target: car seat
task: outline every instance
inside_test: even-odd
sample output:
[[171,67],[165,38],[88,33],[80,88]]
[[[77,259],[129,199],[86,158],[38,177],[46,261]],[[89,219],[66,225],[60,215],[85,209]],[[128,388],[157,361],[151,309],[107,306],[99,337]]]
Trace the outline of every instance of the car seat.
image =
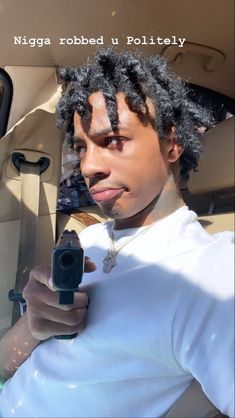
[[225,120],[217,125],[205,134],[205,148],[203,156],[199,164],[197,172],[192,172],[187,186],[187,190],[183,191],[184,198],[189,207],[195,210],[199,215],[199,219],[201,223],[210,233],[214,233],[226,230],[234,231],[234,120],[234,116]]

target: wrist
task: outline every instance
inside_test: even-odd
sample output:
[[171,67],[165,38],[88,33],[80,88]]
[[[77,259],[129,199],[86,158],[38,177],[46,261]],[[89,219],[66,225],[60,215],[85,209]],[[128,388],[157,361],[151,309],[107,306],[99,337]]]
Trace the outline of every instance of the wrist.
[[35,339],[32,335],[29,328],[27,314],[25,313],[16,323],[13,327],[8,330],[3,336],[0,342],[0,376],[1,388],[4,383],[7,380],[13,375],[18,368],[30,355],[35,348],[40,344],[40,340]]
[[36,337],[32,332],[30,328],[28,315],[27,310],[26,310],[23,315],[18,322],[22,322],[20,323],[20,327],[22,330],[24,335],[25,345],[25,346],[29,346],[33,349],[38,345],[41,343],[42,339]]

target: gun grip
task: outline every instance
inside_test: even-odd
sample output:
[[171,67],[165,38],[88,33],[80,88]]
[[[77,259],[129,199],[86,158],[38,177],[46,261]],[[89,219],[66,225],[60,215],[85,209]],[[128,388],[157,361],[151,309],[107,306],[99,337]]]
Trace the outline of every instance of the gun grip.
[[[74,302],[74,291],[59,291],[59,304],[73,304]],[[63,335],[55,336],[56,339],[62,339],[60,340],[68,339],[72,339],[76,337],[77,335],[77,333],[73,333],[75,334]]]
[[73,290],[71,291],[59,291],[59,304],[62,305],[68,304],[70,305],[74,303],[74,292]]
[[56,339],[64,340],[71,339],[75,338],[78,334],[79,333],[75,333],[73,334],[65,335],[55,336]]

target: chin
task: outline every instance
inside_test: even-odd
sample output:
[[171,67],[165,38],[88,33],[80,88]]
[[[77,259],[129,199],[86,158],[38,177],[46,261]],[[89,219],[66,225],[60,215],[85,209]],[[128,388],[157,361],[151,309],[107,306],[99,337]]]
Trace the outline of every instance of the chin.
[[108,217],[112,219],[125,219],[129,217],[130,216],[126,211],[122,209],[117,205],[116,204],[112,205],[108,205],[102,204],[103,205],[98,205],[106,217]]
[[135,217],[138,213],[143,211],[145,207],[146,206],[142,207],[142,205],[137,205],[138,202],[134,199],[130,199],[123,201],[123,199],[116,199],[118,200],[109,201],[101,203],[98,203],[98,205],[103,213],[104,213],[104,215],[112,219],[123,220],[124,220]]
[[113,219],[118,217],[119,219],[119,211],[115,208],[114,204],[113,206],[109,205],[102,204],[98,204],[99,207],[105,216]]

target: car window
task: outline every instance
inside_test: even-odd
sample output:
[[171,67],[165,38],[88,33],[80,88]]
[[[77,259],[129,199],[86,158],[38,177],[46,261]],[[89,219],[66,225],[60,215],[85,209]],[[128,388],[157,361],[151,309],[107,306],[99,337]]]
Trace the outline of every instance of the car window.
[[12,100],[13,88],[11,79],[9,76],[6,71],[0,68],[0,138],[4,135],[7,129],[7,126],[9,115]]

